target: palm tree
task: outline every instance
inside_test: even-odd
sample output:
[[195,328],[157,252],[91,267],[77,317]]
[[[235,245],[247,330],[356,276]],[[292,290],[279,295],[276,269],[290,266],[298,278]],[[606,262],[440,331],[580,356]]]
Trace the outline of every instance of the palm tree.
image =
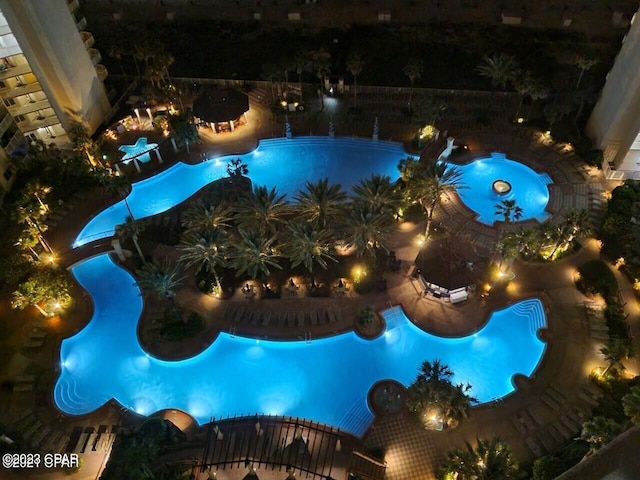
[[186,231],[185,233],[195,233],[201,235],[205,235],[209,232],[216,229],[225,229],[230,227],[231,213],[229,209],[221,205],[207,205],[202,201],[196,202],[187,209],[182,220],[182,225]]
[[147,262],[139,244],[139,235],[144,229],[144,225],[140,220],[135,220],[132,216],[128,215],[125,220],[125,223],[115,226],[116,233],[124,243],[125,239],[131,238],[133,242],[137,252],[143,263]]
[[426,159],[422,162],[417,162],[413,165],[405,164],[405,168],[412,171],[412,175],[408,183],[409,194],[414,200],[418,201],[428,217],[425,229],[425,240],[430,237],[433,215],[443,196],[447,196],[451,193],[462,188],[466,188],[462,180],[462,172],[455,167],[439,161]]
[[47,231],[48,227],[44,222],[42,208],[38,202],[32,197],[24,196],[14,204],[14,209],[11,213],[12,219],[20,225],[24,225],[31,235],[35,236],[45,252],[52,253],[54,252],[43,234]]
[[49,206],[45,202],[47,195],[51,192],[52,188],[46,185],[42,185],[38,180],[30,180],[26,185],[24,192],[25,195],[34,197],[38,202],[40,206],[40,210],[42,215],[47,214],[50,210]]
[[395,226],[392,216],[385,213],[377,213],[370,208],[370,206],[362,202],[356,201],[352,204],[344,224],[343,230],[344,234],[344,242],[347,248],[354,248],[358,257],[368,254],[375,258],[377,251],[381,250],[388,252],[388,243]]
[[566,250],[576,238],[590,235],[589,220],[590,222],[589,211],[585,209],[575,210],[570,212],[559,226],[557,241],[552,251],[549,256],[550,259],[554,259],[557,251],[562,248],[562,250]]
[[219,294],[223,291],[220,279],[217,272],[217,268],[223,268],[227,265],[226,254],[228,248],[228,244],[225,232],[221,228],[211,230],[203,235],[193,232],[186,234],[177,249],[184,253],[182,253],[179,261],[184,264],[185,268],[189,268],[193,266],[197,266],[197,272],[204,270],[209,273],[213,274]]
[[274,81],[279,79],[279,69],[275,64],[270,62],[262,63],[261,78],[264,80],[268,81],[270,84],[272,103],[275,103],[276,98],[275,93]]
[[167,258],[161,263],[154,259],[152,262],[145,263],[136,273],[138,277],[137,283],[143,295],[156,295],[157,297],[166,299],[175,310],[176,308],[174,298],[176,293],[175,289],[182,284],[185,277],[180,275],[180,267],[176,264],[171,264]]
[[331,55],[323,49],[319,49],[311,52],[310,55],[312,67],[320,84],[320,94],[321,106],[320,110],[324,110],[324,79],[330,72],[330,63]]
[[197,142],[199,140],[199,136],[197,128],[193,122],[191,117],[186,114],[182,113],[169,116],[169,121],[175,136],[180,143],[184,144],[187,154],[190,154],[190,144]]
[[457,449],[448,453],[447,460],[441,470],[440,478],[456,478],[460,480],[505,480],[522,478],[523,474],[519,469],[518,463],[511,453],[509,445],[503,440],[496,436],[489,440],[477,439],[477,445],[475,449],[470,443],[466,442],[466,449]]
[[580,72],[575,87],[576,90],[580,84],[585,71],[591,70],[594,66],[598,64],[599,62],[598,58],[584,53],[577,53],[571,60],[571,64],[579,68]]
[[453,371],[437,359],[433,362],[425,361],[421,366],[417,378],[408,388],[407,395],[407,406],[411,412],[419,416],[422,422],[426,423],[432,414],[441,417],[447,425],[451,425],[468,416],[471,404],[477,400],[468,394],[471,388],[470,384],[452,384]]
[[549,93],[545,86],[540,82],[533,78],[531,72],[526,72],[519,75],[513,80],[515,90],[520,96],[518,107],[515,115],[516,119],[519,117],[520,111],[525,98],[528,96],[531,100],[532,105],[535,100],[546,98]]
[[396,186],[388,175],[383,175],[373,174],[370,178],[360,180],[359,184],[354,186],[352,189],[358,201],[367,204],[372,212],[380,214],[385,213],[392,215],[396,213],[402,202],[402,197]]
[[275,237],[265,238],[261,237],[250,231],[239,228],[238,231],[240,238],[231,244],[229,251],[229,266],[236,270],[236,276],[246,273],[253,279],[260,277],[269,277],[271,268],[283,269],[276,260],[278,256],[274,248]]
[[505,224],[509,224],[513,221],[517,221],[522,217],[523,211],[521,207],[517,205],[515,200],[502,200],[500,203],[495,205],[495,215],[502,216]]
[[301,52],[295,57],[292,65],[296,72],[298,76],[298,81],[300,97],[300,102],[304,101],[303,100],[302,87],[302,74],[307,71],[311,68],[311,63],[307,55]]
[[337,184],[329,185],[327,177],[314,183],[310,181],[305,183],[305,190],[298,191],[294,198],[297,203],[296,209],[301,216],[314,223],[317,228],[323,229],[330,225],[335,225],[342,216],[344,212],[344,207],[347,201],[347,195],[342,189],[341,185]]
[[354,108],[358,107],[357,106],[357,78],[360,74],[365,64],[365,63],[360,54],[356,53],[352,53],[347,59],[346,64],[348,71],[353,75],[354,81]]
[[272,235],[276,234],[280,226],[284,224],[283,216],[288,212],[288,203],[285,199],[285,195],[278,194],[275,187],[270,190],[265,186],[256,186],[253,190],[247,193],[241,200],[235,209],[236,217],[239,227],[257,232],[263,236]]
[[410,82],[410,89],[408,103],[408,109],[411,110],[411,104],[413,89],[415,81],[421,77],[423,70],[424,66],[422,60],[415,58],[411,58],[408,62],[403,69],[403,74],[409,78]]
[[602,375],[606,375],[614,366],[618,366],[622,370],[626,369],[622,363],[622,361],[636,356],[634,343],[630,340],[621,338],[615,336],[610,338],[604,346],[600,348],[599,352],[603,355],[608,364]]
[[636,385],[630,389],[628,393],[622,398],[622,402],[625,415],[630,419],[632,423],[636,424],[640,424],[640,385]]
[[333,255],[333,237],[331,233],[328,229],[316,229],[313,224],[302,220],[294,220],[288,224],[289,229],[287,237],[282,246],[282,251],[283,255],[290,260],[293,268],[302,264],[309,273],[311,277],[311,286],[315,285],[314,270],[315,266],[317,265],[326,270],[328,265],[327,261],[338,262]]
[[512,56],[502,53],[492,55],[491,57],[484,56],[480,65],[476,67],[476,72],[480,75],[491,80],[494,90],[499,87],[506,88],[509,83],[513,82],[517,72],[518,66],[515,60]]
[[590,445],[590,449],[587,455],[595,452],[615,438],[620,431],[620,426],[614,420],[598,416],[597,416],[583,423],[581,433],[579,438],[586,442]]

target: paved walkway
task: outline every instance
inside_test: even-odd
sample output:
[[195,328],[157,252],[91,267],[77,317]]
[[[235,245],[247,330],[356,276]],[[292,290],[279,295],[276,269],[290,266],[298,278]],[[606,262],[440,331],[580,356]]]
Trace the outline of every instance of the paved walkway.
[[[542,298],[548,313],[547,350],[539,368],[531,379],[517,379],[517,392],[500,402],[475,408],[472,417],[455,430],[437,433],[423,431],[401,416],[379,418],[365,438],[367,446],[383,448],[387,453],[389,479],[412,478],[433,478],[434,470],[451,447],[462,445],[463,441],[497,434],[509,441],[517,457],[523,462],[552,449],[574,435],[597,401],[585,382],[588,373],[602,361],[596,352],[602,341],[595,339],[583,305],[586,299],[573,287],[572,273],[585,260],[599,257],[593,241],[572,257],[549,265],[516,263],[512,266],[517,277],[505,287],[494,289],[486,300],[473,296],[466,302],[456,306],[423,297],[418,284],[407,274],[420,249],[412,242],[424,225],[405,223],[394,239],[392,247],[401,263],[401,272],[387,272],[387,292],[343,298],[317,299],[305,297],[276,300],[217,300],[199,293],[193,284],[178,291],[178,302],[204,314],[208,321],[206,332],[192,342],[177,346],[160,343],[149,334],[153,304],[147,302],[140,324],[142,342],[149,348],[170,358],[189,356],[205,348],[221,330],[239,334],[273,338],[317,338],[353,329],[359,306],[372,305],[379,309],[400,302],[410,318],[426,330],[443,335],[462,335],[480,328],[492,311],[519,299],[534,296]],[[485,130],[468,132],[459,139],[479,151],[504,151],[512,158],[549,173],[555,182],[551,188],[550,209],[557,218],[573,208],[589,208],[594,214],[594,223],[603,210],[603,192],[611,187],[594,172],[581,167],[581,162],[562,146],[548,144],[546,139],[514,135],[512,131],[502,129],[500,134]],[[259,92],[253,92],[251,117],[248,128],[210,138],[202,145],[194,146],[188,160],[196,162],[210,156],[249,150],[255,146],[256,139],[276,135],[280,126],[255,99]],[[461,243],[455,248],[466,249],[486,258],[496,237],[496,230],[474,222],[470,212],[455,201],[444,203],[436,216]],[[73,212],[51,232],[51,242],[59,252],[67,252],[72,241],[91,215],[100,210],[114,200],[93,194],[75,200]],[[46,363],[58,358],[58,340],[82,327],[89,317],[92,305],[86,295],[77,295],[77,307],[40,360]],[[111,406],[70,424],[87,423],[97,427],[106,415],[111,422],[120,414]],[[264,325],[264,313],[268,311],[274,317],[295,312],[296,322]],[[297,313],[327,311],[325,323],[316,325],[305,315],[300,325]],[[12,413],[22,410],[34,399],[29,397],[19,402],[17,395],[9,404]],[[55,410],[39,403],[36,414],[53,422]],[[230,307],[243,307],[243,314],[238,320],[226,318],[223,312]],[[40,384],[45,395],[55,379],[55,374]],[[65,264],[71,264],[79,258],[78,251],[64,257]],[[106,247],[100,241],[98,250],[88,245],[83,254],[89,255]],[[169,168],[179,157],[165,157],[163,168]],[[627,283],[620,277],[623,294],[632,299]],[[159,245],[154,254],[160,256],[171,252]],[[152,166],[146,167],[137,178],[152,174]],[[69,423],[64,422],[64,431],[68,432]],[[329,310],[336,320],[330,321]]]

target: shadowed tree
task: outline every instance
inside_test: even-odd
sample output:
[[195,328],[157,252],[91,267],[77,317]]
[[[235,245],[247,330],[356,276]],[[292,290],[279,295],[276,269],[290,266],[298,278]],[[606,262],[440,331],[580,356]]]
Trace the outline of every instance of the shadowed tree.
[[[531,105],[537,100],[542,99],[547,97],[549,93],[547,88],[539,81],[533,78],[531,72],[526,72],[514,78],[514,87],[516,91],[520,96],[518,107],[515,116],[516,120],[520,115],[520,110],[526,97],[529,97],[531,101]],[[527,114],[525,118],[526,121],[529,115]],[[532,110],[530,105],[529,112]]]
[[630,420],[634,424],[640,424],[640,385],[636,385],[630,389],[628,393],[622,398],[623,409],[625,414]]
[[360,180],[359,184],[352,187],[354,193],[357,200],[367,205],[373,213],[395,215],[402,202],[402,197],[396,185],[389,176],[385,175],[372,174],[371,177]]
[[439,161],[425,159],[422,161],[407,161],[402,165],[403,169],[412,173],[402,173],[403,177],[407,176],[407,187],[411,198],[419,203],[426,214],[427,218],[425,229],[425,239],[429,239],[433,220],[433,215],[443,196],[447,196],[457,190],[466,187],[462,181],[462,173],[455,167]]
[[275,237],[263,238],[252,232],[239,228],[238,231],[240,238],[231,243],[228,256],[229,266],[236,270],[236,277],[246,273],[253,279],[260,277],[265,278],[270,275],[270,268],[282,269],[277,260],[278,255],[274,247],[275,241]]
[[490,440],[478,439],[475,448],[467,441],[466,448],[453,450],[447,454],[447,459],[441,470],[439,478],[444,479],[455,478],[459,480],[501,480],[520,479],[524,477],[524,472],[520,471],[517,461],[513,456],[507,443],[498,437],[494,437]]
[[570,63],[574,66],[577,67],[580,71],[575,87],[576,90],[579,86],[585,72],[590,70],[599,63],[599,59],[594,55],[589,54],[585,53],[578,53],[573,56]]
[[357,107],[357,78],[360,74],[365,64],[365,63],[360,54],[356,53],[352,53],[347,59],[346,65],[348,70],[352,74],[354,81],[354,107]]
[[324,78],[330,74],[330,63],[331,55],[323,49],[321,49],[310,52],[311,65],[320,85],[320,95],[321,106],[320,110],[324,110]]
[[141,221],[137,220],[130,216],[127,216],[124,224],[117,225],[115,228],[117,234],[123,242],[130,237],[142,262],[146,264],[146,260],[139,244],[139,236],[144,229],[144,225]]
[[281,247],[283,255],[290,260],[293,268],[302,264],[309,273],[311,277],[311,285],[315,285],[315,276],[314,278],[315,267],[318,266],[326,270],[328,265],[327,261],[338,262],[333,255],[334,251],[333,244],[333,236],[329,230],[315,228],[313,224],[302,220],[295,220],[289,223],[286,238]]
[[608,364],[603,374],[604,377],[612,368],[616,366],[620,368],[620,370],[624,370],[625,368],[621,361],[635,357],[636,353],[634,344],[631,340],[620,338],[615,336],[610,338],[604,346],[600,348],[599,352],[604,357]]
[[415,58],[411,58],[408,62],[403,69],[403,74],[410,79],[410,87],[408,103],[408,109],[411,110],[412,95],[415,81],[421,77],[424,67],[422,60]]
[[566,217],[558,226],[559,229],[557,239],[549,258],[554,259],[558,250],[567,250],[571,244],[576,238],[589,236],[590,232],[589,224],[590,220],[589,215],[589,211],[585,209],[571,211]]
[[343,239],[346,247],[355,249],[358,258],[368,253],[371,257],[375,258],[378,251],[381,250],[388,253],[388,243],[392,234],[395,229],[395,223],[391,215],[383,213],[377,213],[372,210],[369,205],[355,200],[352,204],[343,226]]
[[587,456],[593,453],[601,448],[612,440],[620,433],[621,427],[613,420],[599,416],[597,416],[583,423],[581,433],[579,438],[589,444],[590,448]]
[[176,293],[175,289],[182,284],[185,277],[180,275],[180,267],[176,264],[172,264],[167,258],[161,263],[154,259],[152,262],[145,263],[142,268],[136,271],[137,279],[137,284],[143,295],[154,295],[160,298],[166,299],[174,311],[177,311],[174,299]]
[[220,279],[217,272],[219,268],[223,268],[227,265],[226,254],[228,247],[228,239],[225,232],[220,228],[215,228],[201,236],[196,232],[187,233],[183,238],[178,248],[182,253],[179,261],[184,264],[185,268],[196,266],[198,272],[203,270],[209,273],[213,274],[219,294],[223,291]]
[[285,199],[285,195],[278,194],[275,187],[270,190],[265,186],[257,186],[251,191],[246,194],[235,208],[236,218],[238,226],[246,230],[255,231],[264,236],[271,236],[276,234],[285,222],[283,217],[288,211],[288,203]]
[[298,191],[294,197],[298,205],[294,207],[301,216],[313,223],[317,228],[322,229],[338,224],[344,213],[344,208],[347,201],[347,195],[342,189],[341,185],[337,184],[329,185],[327,178],[313,182],[309,181],[305,183],[305,190]]
[[490,57],[484,56],[481,64],[476,67],[476,72],[481,76],[490,79],[494,90],[498,88],[506,88],[509,84],[513,82],[516,77],[518,69],[518,65],[512,56],[502,53],[496,53]]
[[300,97],[300,101],[303,102],[302,83],[302,74],[312,68],[311,62],[306,54],[300,52],[294,59],[292,67],[296,72],[298,76],[298,84]]
[[183,217],[182,224],[186,231],[185,233],[194,233],[200,235],[206,235],[213,230],[221,228],[226,229],[230,227],[231,217],[231,213],[229,209],[219,205],[207,205],[202,201],[198,201],[190,206],[185,213]]
[[472,387],[468,384],[452,384],[453,371],[446,365],[442,364],[438,358],[432,362],[426,361],[422,364],[415,380],[408,388],[407,395],[407,406],[424,424],[432,415],[442,417],[446,425],[454,424],[464,418],[468,417],[472,402],[478,401],[468,393]]

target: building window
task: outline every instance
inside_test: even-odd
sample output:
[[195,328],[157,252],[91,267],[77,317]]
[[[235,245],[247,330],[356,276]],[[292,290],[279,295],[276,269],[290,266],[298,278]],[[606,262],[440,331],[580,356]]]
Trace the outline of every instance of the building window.
[[5,85],[4,81],[0,81],[0,89],[2,88],[6,88],[6,83]]
[[12,106],[16,104],[14,99],[12,98],[7,98],[5,101],[5,103],[7,107]]
[[25,119],[24,115],[18,115],[14,117],[16,123],[19,123],[25,121]]

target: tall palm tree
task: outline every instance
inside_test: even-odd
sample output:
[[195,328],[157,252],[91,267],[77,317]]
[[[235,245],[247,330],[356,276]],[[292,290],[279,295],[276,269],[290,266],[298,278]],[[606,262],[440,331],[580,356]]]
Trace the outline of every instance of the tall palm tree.
[[236,277],[246,273],[253,279],[260,277],[265,278],[270,275],[270,268],[282,269],[277,260],[278,255],[274,247],[275,237],[265,238],[259,236],[253,232],[239,228],[238,232],[241,237],[231,244],[228,256],[229,261],[228,265],[236,270]]
[[589,454],[595,452],[615,438],[620,432],[621,427],[614,420],[600,416],[596,416],[583,423],[581,433],[579,438],[587,442],[590,446]]
[[222,292],[222,286],[216,269],[223,268],[227,265],[226,254],[228,247],[227,238],[225,232],[219,228],[212,230],[204,235],[200,235],[196,232],[192,232],[185,235],[177,249],[182,252],[179,261],[184,264],[185,268],[196,266],[198,272],[203,270],[213,275],[219,292]]
[[441,477],[456,478],[460,480],[505,480],[522,478],[523,474],[519,469],[518,463],[511,453],[509,445],[503,440],[498,437],[494,437],[490,440],[477,439],[477,444],[475,448],[467,441],[466,448],[458,449],[448,453],[447,460],[441,470]]
[[357,107],[357,78],[360,74],[365,64],[365,62],[359,53],[352,53],[347,59],[346,63],[346,67],[353,76],[354,80],[354,107]]
[[333,255],[334,250],[333,245],[333,234],[327,229],[316,229],[313,224],[302,220],[294,220],[288,224],[288,230],[286,239],[282,245],[282,251],[283,255],[290,260],[293,268],[302,264],[309,273],[311,277],[311,284],[315,285],[314,273],[316,265],[326,270],[328,265],[327,261],[338,262]]
[[395,223],[392,216],[385,213],[377,213],[372,210],[369,205],[362,202],[355,201],[352,204],[343,227],[345,245],[349,248],[354,248],[358,257],[368,254],[375,258],[378,251],[381,250],[388,252],[388,244],[391,235],[395,228]]
[[495,215],[503,217],[504,224],[507,224],[518,220],[522,217],[523,211],[521,207],[517,205],[515,200],[507,199],[509,200],[503,200],[499,203],[495,205]]
[[621,361],[635,357],[636,353],[634,344],[631,340],[620,338],[615,336],[610,338],[604,346],[600,348],[599,352],[603,355],[608,364],[602,375],[606,375],[614,366],[618,366],[622,371],[625,368]]
[[140,220],[136,220],[131,216],[126,216],[125,223],[115,226],[116,233],[120,238],[123,243],[126,239],[131,238],[138,254],[143,263],[147,263],[139,243],[139,236],[144,230],[144,224]]
[[50,210],[49,206],[45,202],[46,198],[53,188],[49,186],[41,184],[38,180],[30,180],[26,185],[24,192],[25,195],[35,197],[40,206],[41,214],[47,214]]
[[294,197],[297,203],[296,208],[299,214],[309,221],[313,222],[316,227],[323,229],[330,225],[335,225],[343,215],[345,205],[347,201],[347,195],[342,189],[341,185],[337,184],[329,185],[327,178],[313,182],[309,181],[305,183],[305,190],[298,191]]
[[206,233],[219,228],[225,229],[230,227],[231,218],[231,214],[230,210],[222,205],[208,205],[201,201],[196,202],[187,209],[182,220],[182,226],[186,229],[186,233],[196,233],[204,236]]
[[355,185],[352,189],[358,201],[367,204],[372,212],[377,213],[387,213],[394,216],[402,202],[402,197],[396,185],[392,182],[390,176],[374,174],[370,177],[365,179],[361,179],[358,185]]
[[309,71],[311,67],[311,63],[307,55],[303,52],[299,52],[294,59],[292,67],[296,72],[298,76],[298,82],[300,97],[300,101],[303,102],[302,83],[302,75],[305,71]]
[[48,228],[44,222],[44,218],[41,205],[32,197],[24,196],[14,203],[14,208],[11,214],[13,220],[20,225],[25,225],[25,229],[29,230],[30,234],[36,237],[45,252],[54,253],[44,235]]
[[439,161],[425,159],[424,161],[411,166],[407,164],[406,168],[412,169],[412,176],[408,182],[408,187],[410,195],[414,200],[418,201],[425,212],[427,217],[425,232],[425,239],[429,239],[433,219],[433,215],[443,196],[447,196],[451,193],[462,188],[466,188],[462,180],[462,172],[455,167]]
[[311,52],[310,55],[312,68],[315,73],[320,85],[320,92],[321,110],[324,110],[324,79],[330,72],[330,64],[331,54],[323,49],[319,49]]
[[424,67],[423,61],[416,58],[411,58],[408,62],[403,69],[403,74],[409,78],[410,82],[410,89],[408,103],[408,109],[411,110],[411,105],[413,89],[415,81],[421,77]]
[[640,424],[640,385],[636,385],[630,389],[628,393],[622,398],[623,409],[625,414],[630,420],[634,424]]
[[285,199],[285,195],[278,194],[275,187],[270,190],[265,186],[256,186],[254,189],[246,194],[235,208],[236,218],[238,226],[246,230],[250,230],[255,231],[264,236],[275,235],[284,223],[284,216],[288,211],[288,203]]
[[137,277],[137,283],[143,295],[155,295],[159,298],[163,298],[167,300],[174,310],[176,307],[174,299],[176,293],[175,289],[182,284],[185,277],[180,275],[180,266],[176,264],[172,264],[167,258],[161,263],[154,259],[152,262],[145,263],[140,269],[136,271]]
[[518,107],[515,116],[517,119],[520,115],[520,110],[526,97],[530,98],[532,103],[536,100],[546,98],[549,92],[541,82],[533,78],[532,73],[527,71],[516,76],[513,80],[514,88],[520,97]]
[[518,70],[518,66],[514,58],[510,55],[502,53],[497,53],[490,57],[484,56],[481,64],[476,67],[476,71],[479,75],[491,80],[494,90],[498,88],[506,88],[509,84],[513,82]]
[[549,258],[554,259],[557,252],[560,249],[566,250],[576,238],[588,236],[590,233],[589,221],[590,223],[589,211],[585,209],[575,210],[570,212],[559,226],[558,237]]
[[580,71],[575,87],[576,90],[579,86],[585,72],[586,71],[590,70],[599,63],[598,57],[594,56],[584,53],[577,53],[571,60],[571,64],[577,67]]

